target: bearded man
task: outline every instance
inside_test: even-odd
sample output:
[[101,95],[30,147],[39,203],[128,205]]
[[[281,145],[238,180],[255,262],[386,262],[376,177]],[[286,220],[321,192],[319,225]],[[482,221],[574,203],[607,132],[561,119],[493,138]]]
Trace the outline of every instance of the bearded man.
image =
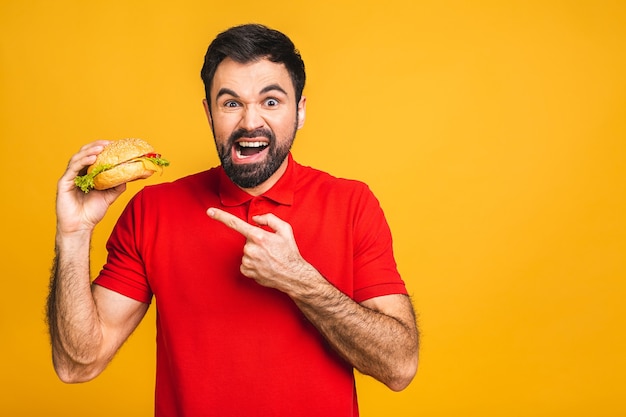
[[380,205],[367,186],[361,182],[339,178],[297,163],[290,151],[297,131],[304,125],[306,109],[304,63],[290,39],[282,33],[255,23],[234,27],[218,35],[208,48],[201,74],[207,94],[203,104],[222,165],[167,183],[145,187],[133,197],[118,221],[107,243],[108,260],[92,284],[90,278],[89,248],[93,231],[115,199],[126,189],[125,184],[109,190],[83,193],[74,185],[74,178],[89,165],[109,142],[91,142],[74,155],[58,184],[56,251],[48,310],[54,367],[61,380],[69,383],[88,381],[101,373],[142,319],[153,301],[157,310],[157,365],[154,414],[159,417],[180,416],[359,416],[353,369],[372,376],[397,392],[407,387],[417,371],[418,335],[414,311],[393,256],[391,234]]

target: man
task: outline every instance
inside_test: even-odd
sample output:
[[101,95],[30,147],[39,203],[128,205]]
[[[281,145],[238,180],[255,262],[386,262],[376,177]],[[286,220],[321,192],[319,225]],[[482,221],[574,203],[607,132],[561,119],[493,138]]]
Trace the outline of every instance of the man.
[[222,165],[168,184],[146,187],[133,198],[121,216],[107,244],[108,261],[92,285],[89,276],[89,248],[92,231],[114,201],[125,189],[125,185],[106,191],[80,192],[72,180],[92,162],[107,142],[100,141],[84,146],[72,159],[58,185],[56,253],[48,310],[54,367],[64,382],[85,382],[99,375],[144,316],[153,298],[157,309],[157,365],[155,407],[156,416],[358,416],[353,367],[379,380],[393,390],[405,389],[417,370],[418,336],[413,310],[393,257],[390,231],[377,200],[363,183],[339,179],[297,163],[289,152],[296,132],[304,124],[306,99],[302,94],[305,81],[304,65],[292,42],[284,34],[260,25],[244,25],[222,32],[209,46],[201,74],[207,91],[204,106]]

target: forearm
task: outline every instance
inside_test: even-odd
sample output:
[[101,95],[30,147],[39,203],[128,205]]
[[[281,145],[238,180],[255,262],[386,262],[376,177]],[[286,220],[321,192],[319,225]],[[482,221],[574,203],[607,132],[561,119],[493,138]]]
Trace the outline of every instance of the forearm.
[[306,287],[293,297],[295,302],[308,319],[313,323],[338,353],[362,373],[369,375],[384,383],[390,388],[397,391],[404,389],[411,382],[417,369],[418,337],[414,315],[408,298],[403,296],[411,313],[400,319],[355,302],[329,283],[315,271],[310,273]]
[[96,364],[102,343],[102,331],[91,290],[89,258],[90,232],[84,232],[67,237],[57,234],[55,251],[56,255],[51,278],[48,306],[48,321],[51,340],[54,366],[61,379],[68,382],[79,381],[90,379],[98,372]]

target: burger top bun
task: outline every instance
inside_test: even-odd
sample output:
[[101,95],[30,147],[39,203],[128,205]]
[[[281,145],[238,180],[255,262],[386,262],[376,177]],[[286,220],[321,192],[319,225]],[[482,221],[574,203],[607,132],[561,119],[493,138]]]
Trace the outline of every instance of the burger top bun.
[[88,168],[87,173],[90,173],[93,169],[99,165],[115,165],[113,168],[100,173],[94,177],[93,182],[95,190],[105,190],[129,182],[150,177],[158,168],[150,161],[141,159],[130,163],[123,163],[133,159],[138,158],[144,155],[154,153],[154,148],[145,141],[141,139],[132,138],[130,139],[124,139],[112,142],[97,156],[95,163]]
[[121,163],[147,154],[154,153],[154,148],[144,140],[136,138],[131,138],[114,141],[107,145],[101,153],[97,157],[95,162],[88,168],[87,173],[91,173],[92,170],[99,165],[117,165]]

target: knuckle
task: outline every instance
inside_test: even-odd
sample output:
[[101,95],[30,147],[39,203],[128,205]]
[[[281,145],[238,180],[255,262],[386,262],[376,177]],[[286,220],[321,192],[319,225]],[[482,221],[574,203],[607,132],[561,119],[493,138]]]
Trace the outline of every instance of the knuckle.
[[261,232],[263,231],[261,229],[257,230],[259,231],[255,230],[254,235],[255,239],[258,244],[263,244],[267,241],[266,234]]
[[257,243],[263,243],[265,240],[265,234],[263,230],[261,228],[255,227],[250,231],[249,235],[252,240]]

